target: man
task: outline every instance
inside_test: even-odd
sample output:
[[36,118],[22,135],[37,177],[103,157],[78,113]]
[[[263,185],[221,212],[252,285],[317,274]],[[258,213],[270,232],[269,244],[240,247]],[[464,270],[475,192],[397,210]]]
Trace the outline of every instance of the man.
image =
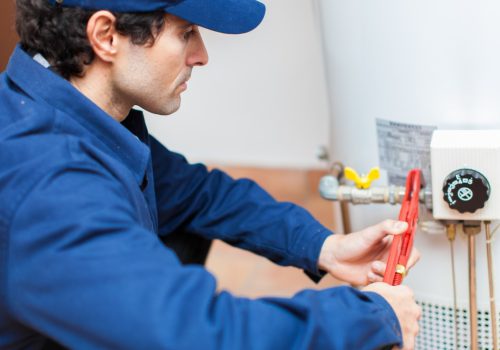
[[[407,225],[390,220],[348,236],[332,235],[304,210],[291,204],[276,202],[254,183],[246,180],[235,181],[219,171],[208,172],[203,165],[189,165],[183,157],[167,150],[148,134],[141,112],[131,109],[135,105],[157,114],[171,114],[180,107],[180,98],[195,67],[207,64],[208,56],[197,25],[225,33],[243,33],[257,27],[264,15],[264,5],[252,0],[17,0],[17,29],[21,39],[0,82],[0,279],[0,348],[50,348],[61,346],[76,349],[374,349],[398,347],[413,348],[420,312],[409,289],[380,283],[391,235],[404,232]],[[210,240],[217,238],[262,255],[282,265],[298,266],[318,280],[325,271],[354,285],[369,285],[362,291],[348,287],[302,292],[292,298],[266,298],[251,300],[216,291],[215,279],[197,263],[203,263]]]

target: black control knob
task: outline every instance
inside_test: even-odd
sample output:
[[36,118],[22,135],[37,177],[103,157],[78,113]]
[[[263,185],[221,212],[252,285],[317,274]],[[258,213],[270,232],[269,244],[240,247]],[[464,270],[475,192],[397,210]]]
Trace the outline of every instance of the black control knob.
[[448,175],[444,182],[443,187],[444,199],[448,204],[450,208],[458,210],[461,213],[473,213],[478,209],[483,208],[490,195],[490,186],[486,177],[479,172],[471,169],[459,169]]

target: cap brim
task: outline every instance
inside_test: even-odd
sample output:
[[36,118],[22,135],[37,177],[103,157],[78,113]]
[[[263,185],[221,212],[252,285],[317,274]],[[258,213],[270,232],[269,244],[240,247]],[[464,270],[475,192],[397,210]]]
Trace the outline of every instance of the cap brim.
[[165,11],[197,25],[218,32],[230,34],[239,34],[251,31],[260,24],[265,14],[265,5],[255,0],[185,0],[176,5],[168,7]]

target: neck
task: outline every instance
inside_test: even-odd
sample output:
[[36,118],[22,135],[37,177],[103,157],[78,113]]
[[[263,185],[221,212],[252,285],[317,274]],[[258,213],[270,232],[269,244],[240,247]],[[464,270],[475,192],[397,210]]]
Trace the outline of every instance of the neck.
[[122,122],[127,116],[133,106],[132,104],[124,102],[124,99],[119,97],[117,93],[114,90],[109,77],[109,71],[95,65],[87,66],[83,77],[72,77],[69,82],[85,96],[93,102],[118,122]]

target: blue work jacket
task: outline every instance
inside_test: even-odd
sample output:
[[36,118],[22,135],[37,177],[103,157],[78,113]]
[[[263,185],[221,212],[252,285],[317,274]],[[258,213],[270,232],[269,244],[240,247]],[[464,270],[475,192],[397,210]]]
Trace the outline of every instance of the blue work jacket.
[[371,350],[401,343],[400,327],[392,309],[381,296],[347,287],[332,288],[321,291],[304,291],[291,298],[263,298],[252,300],[217,291],[215,278],[201,265],[182,264],[176,254],[162,242],[162,238],[178,233],[212,239],[219,239],[262,255],[279,264],[296,266],[318,276],[317,259],[322,245],[329,232],[300,207],[276,201],[251,180],[234,180],[219,170],[207,171],[206,166],[189,164],[183,157],[166,149],[148,133],[141,113],[133,110],[123,123],[118,123],[73,87],[70,83],[40,64],[18,46],[0,80],[0,348],[41,348],[54,342],[73,349],[212,349],[216,350],[263,349],[322,349]]

